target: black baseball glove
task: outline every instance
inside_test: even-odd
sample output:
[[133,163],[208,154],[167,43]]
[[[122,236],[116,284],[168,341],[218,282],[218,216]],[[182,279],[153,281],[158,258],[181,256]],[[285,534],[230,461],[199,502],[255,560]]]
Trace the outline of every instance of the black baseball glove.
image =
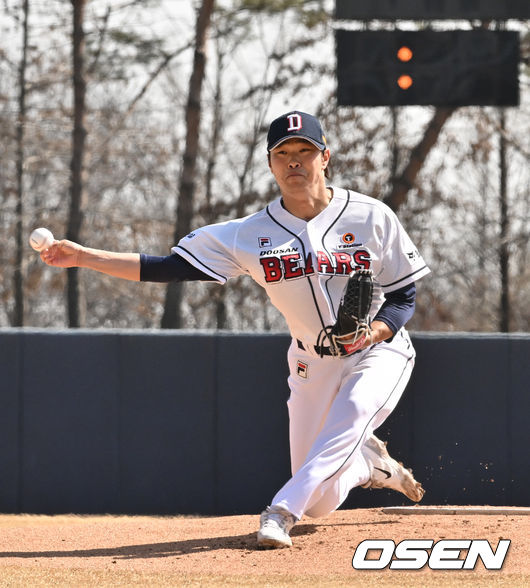
[[338,309],[336,323],[327,329],[326,334],[330,342],[330,347],[333,355],[342,356],[351,355],[361,348],[367,340],[372,340],[369,312],[372,301],[373,289],[373,279],[371,270],[358,270],[349,277]]

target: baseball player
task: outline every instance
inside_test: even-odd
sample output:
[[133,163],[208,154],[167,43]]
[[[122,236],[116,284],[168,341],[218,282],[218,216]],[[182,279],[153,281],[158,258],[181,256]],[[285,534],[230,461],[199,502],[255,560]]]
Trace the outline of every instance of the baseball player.
[[[350,190],[326,184],[330,153],[319,120],[304,112],[292,111],[271,122],[267,138],[268,164],[279,188],[278,198],[253,215],[200,228],[183,237],[167,257],[94,250],[63,239],[40,254],[45,263],[59,267],[84,267],[126,279],[159,282],[190,280],[207,280],[219,283],[246,273],[265,289],[271,301],[284,316],[293,339],[288,352],[290,398],[288,402],[292,477],[281,487],[261,514],[257,545],[270,548],[291,547],[290,528],[304,516],[321,517],[339,508],[353,487],[396,489],[415,502],[421,500],[424,491],[411,472],[394,460],[374,433],[396,407],[412,372],[416,354],[404,326],[415,310],[415,282],[430,271],[393,212],[382,202]],[[373,276],[368,335],[344,347],[330,336],[349,276],[360,270]]]

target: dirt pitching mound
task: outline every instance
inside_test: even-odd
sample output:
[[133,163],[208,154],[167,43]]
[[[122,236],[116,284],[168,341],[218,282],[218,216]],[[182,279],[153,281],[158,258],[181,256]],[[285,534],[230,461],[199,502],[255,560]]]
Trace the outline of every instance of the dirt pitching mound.
[[[269,551],[256,549],[257,516],[200,517],[196,516],[154,517],[148,516],[0,515],[0,586],[7,586],[141,586],[398,586],[485,586],[530,586],[530,518],[524,509],[478,510],[449,507],[441,514],[431,507],[424,513],[419,506],[396,512],[388,509],[341,510],[321,519],[304,519],[292,530],[293,548]],[[428,567],[412,572],[399,570],[359,571],[352,568],[352,558],[357,546],[365,539],[390,539],[397,543],[405,539],[486,539],[495,550],[500,539],[511,539],[511,545],[501,571],[486,570],[480,559],[474,570],[431,571]]]

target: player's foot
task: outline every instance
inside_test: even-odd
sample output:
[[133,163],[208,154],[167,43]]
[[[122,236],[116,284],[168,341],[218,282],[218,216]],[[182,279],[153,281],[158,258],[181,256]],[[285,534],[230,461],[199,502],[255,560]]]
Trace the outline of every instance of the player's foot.
[[298,520],[288,511],[279,507],[271,506],[261,513],[260,522],[260,528],[257,535],[258,546],[271,549],[288,547],[292,547],[292,541],[289,535],[291,529]]
[[367,488],[390,488],[404,494],[411,500],[417,502],[421,500],[425,492],[421,484],[414,479],[411,470],[407,469],[400,463],[393,459],[389,454],[386,448],[386,444],[373,435],[366,442],[362,449],[362,453],[370,468],[371,478],[369,482],[362,487]]

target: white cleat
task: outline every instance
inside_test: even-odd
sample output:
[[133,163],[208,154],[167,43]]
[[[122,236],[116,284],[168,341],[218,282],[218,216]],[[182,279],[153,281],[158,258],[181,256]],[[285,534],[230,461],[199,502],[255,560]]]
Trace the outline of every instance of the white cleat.
[[411,470],[407,469],[400,463],[393,459],[389,454],[386,448],[386,444],[373,435],[365,443],[361,451],[370,468],[371,480],[362,487],[366,488],[389,488],[405,494],[410,500],[417,502],[421,500],[425,492],[421,484],[414,479]]
[[257,542],[259,547],[272,549],[283,548],[292,546],[292,541],[289,535],[291,529],[298,520],[288,511],[279,507],[271,506],[261,513],[260,522],[260,528],[257,535]]

